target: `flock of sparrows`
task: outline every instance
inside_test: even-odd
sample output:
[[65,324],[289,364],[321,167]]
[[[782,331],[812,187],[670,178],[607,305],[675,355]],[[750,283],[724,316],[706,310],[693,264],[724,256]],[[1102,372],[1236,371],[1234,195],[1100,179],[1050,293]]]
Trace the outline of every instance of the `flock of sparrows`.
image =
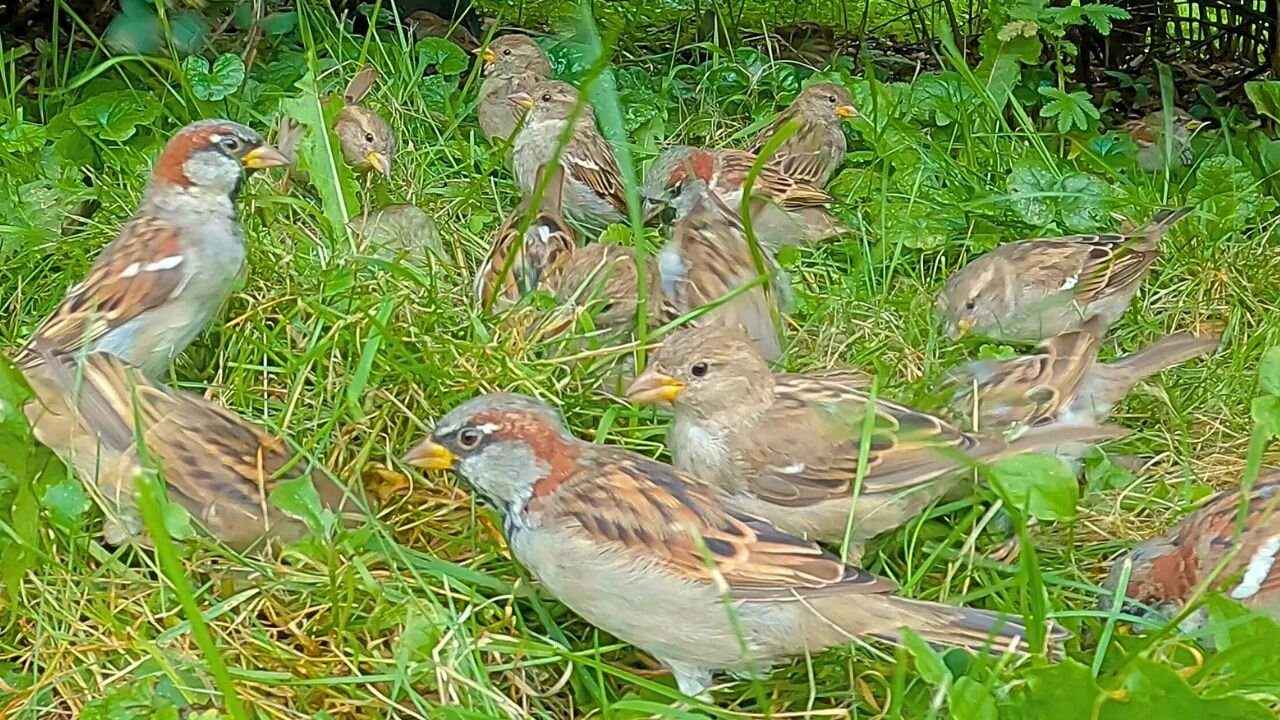
[[[643,274],[631,248],[593,242],[605,226],[627,219],[624,185],[611,145],[597,128],[591,106],[572,85],[554,79],[545,52],[528,36],[508,33],[480,47],[486,72],[478,100],[479,128],[503,153],[524,200],[502,224],[475,278],[477,303],[487,309],[507,307],[538,289],[596,311],[597,328],[633,330],[642,292],[654,314],[646,322],[687,321],[666,337],[624,394],[632,404],[667,404],[675,411],[667,441],[672,464],[574,437],[551,405],[516,393],[481,395],[450,411],[402,460],[420,469],[452,471],[501,516],[511,552],[548,591],[591,623],[653,655],[689,696],[705,693],[715,673],[757,674],[788,658],[865,638],[897,642],[908,627],[930,642],[979,650],[1052,653],[1068,633],[1056,624],[1032,628],[1020,617],[900,597],[892,581],[868,573],[823,548],[844,545],[855,563],[866,541],[904,525],[939,500],[973,491],[975,465],[1038,449],[1077,463],[1086,448],[1124,434],[1105,420],[1135,383],[1169,366],[1215,351],[1218,335],[1178,334],[1115,361],[1098,360],[1107,330],[1125,311],[1159,254],[1159,240],[1189,209],[1164,211],[1135,232],[1018,240],[979,257],[948,280],[937,305],[948,335],[976,334],[1015,344],[1039,343],[1033,352],[1008,359],[976,361],[952,373],[955,421],[870,394],[868,376],[851,369],[789,375],[771,368],[784,344],[786,282],[774,254],[783,246],[815,244],[844,232],[824,189],[846,154],[842,120],[857,114],[848,90],[836,84],[814,84],[744,149],[673,146],[649,164],[642,188],[646,221],[672,224],[664,247]],[[271,548],[302,535],[305,526],[273,507],[267,496],[277,484],[309,474],[325,506],[344,511],[351,496],[334,478],[298,459],[286,443],[208,400],[160,384],[171,361],[211,322],[245,267],[245,245],[234,202],[247,170],[289,165],[289,158],[244,125],[215,119],[183,127],[162,151],[136,213],[15,358],[35,391],[26,411],[37,435],[95,488],[108,516],[106,541],[144,540],[132,490],[138,473],[159,466],[170,496],[214,537],[238,550]],[[1265,610],[1280,597],[1280,569],[1272,573],[1280,532],[1274,509],[1280,478],[1272,474],[1254,487],[1242,534],[1234,535],[1240,498],[1227,494],[1133,554],[1128,586],[1112,591],[1153,607],[1176,606],[1228,556],[1231,596]],[[352,167],[389,174],[394,146],[388,125],[356,112],[336,131]]]

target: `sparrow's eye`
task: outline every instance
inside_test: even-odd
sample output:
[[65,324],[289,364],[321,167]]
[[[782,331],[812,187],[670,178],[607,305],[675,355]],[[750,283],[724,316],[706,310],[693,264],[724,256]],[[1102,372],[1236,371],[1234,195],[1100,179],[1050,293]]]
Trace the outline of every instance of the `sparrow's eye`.
[[508,48],[502,51],[503,56],[509,56],[512,54],[512,50]]
[[835,95],[829,95],[827,98],[828,102],[834,105],[838,103],[838,100]]
[[468,427],[460,430],[457,434],[457,443],[462,449],[469,450],[474,449],[480,442],[482,438],[482,434],[478,429]]
[[367,143],[373,143],[375,140],[375,136],[370,132],[366,132],[364,138]]
[[976,300],[971,298],[971,299],[967,300],[964,306],[966,310],[974,310],[976,307]]
[[553,99],[550,93],[545,93],[541,96],[541,100],[544,102],[549,102]]
[[707,374],[708,368],[707,362],[699,361],[691,366],[690,371],[693,377],[699,378],[703,377]]
[[219,142],[220,147],[226,151],[232,153],[240,151],[242,144],[240,140],[233,136],[228,136],[221,139]]

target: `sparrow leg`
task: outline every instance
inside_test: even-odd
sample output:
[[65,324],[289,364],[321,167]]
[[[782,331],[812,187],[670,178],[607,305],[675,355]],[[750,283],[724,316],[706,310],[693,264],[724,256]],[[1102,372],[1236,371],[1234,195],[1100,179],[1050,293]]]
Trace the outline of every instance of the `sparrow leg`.
[[676,681],[678,689],[687,696],[707,702],[713,702],[709,689],[712,684],[712,672],[708,669],[660,659],[661,662],[669,668]]

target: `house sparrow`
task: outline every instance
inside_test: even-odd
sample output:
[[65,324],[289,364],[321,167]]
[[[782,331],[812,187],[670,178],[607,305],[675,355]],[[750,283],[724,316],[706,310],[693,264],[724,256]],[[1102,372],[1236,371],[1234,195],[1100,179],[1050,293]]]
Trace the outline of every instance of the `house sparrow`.
[[[429,437],[405,455],[405,463],[427,470],[451,470],[502,517],[510,551],[553,596],[593,624],[652,655],[673,673],[680,691],[691,696],[706,692],[715,673],[759,674],[785,659],[868,638],[897,642],[908,626],[929,642],[966,648],[1027,651],[1025,626],[1019,617],[897,597],[894,583],[843,563],[813,543],[786,534],[762,519],[720,506],[716,487],[626,449],[579,440],[567,430],[557,412],[538,400],[513,393],[477,396],[442,417]],[[1055,642],[1066,634],[1052,625],[1047,634]]]
[[1103,608],[1109,608],[1124,571],[1125,559],[1132,560],[1132,569],[1124,596],[1131,600],[1142,603],[1170,618],[1180,613],[1187,601],[1207,584],[1212,589],[1222,589],[1229,597],[1273,618],[1280,619],[1280,565],[1276,562],[1280,548],[1280,469],[1263,470],[1250,492],[1242,526],[1238,527],[1243,500],[1239,487],[1219,494],[1186,517],[1166,534],[1142,543],[1125,558],[1117,558],[1104,585],[1108,592],[1103,598]]
[[236,216],[234,199],[247,169],[283,166],[289,161],[250,128],[225,120],[205,120],[186,126],[169,141],[157,161],[139,207],[117,238],[102,251],[83,282],[70,288],[59,306],[38,328],[18,359],[23,366],[40,362],[39,353],[48,350],[109,352],[142,369],[150,377],[158,377],[210,321],[234,286],[246,261],[243,233]]
[[480,42],[470,30],[463,24],[457,21],[450,21],[433,12],[426,10],[417,10],[407,15],[406,22],[415,42],[431,37],[447,39],[454,43],[467,52],[475,52],[480,46]]
[[[565,170],[564,211],[568,219],[589,239],[595,239],[607,224],[626,222],[627,212],[624,187],[612,147],[600,133],[590,105],[586,104],[582,108],[558,162]],[[561,81],[550,80],[539,83],[528,92],[514,93],[509,99],[529,112],[515,139],[512,150],[513,171],[523,194],[527,197],[532,193],[538,171],[552,161],[579,97],[577,89]]]
[[[662,152],[648,167],[641,190],[647,219],[656,217],[668,206],[675,210],[677,219],[690,210],[707,187],[736,214],[740,213],[744,186],[757,157],[749,151],[728,149],[704,149],[685,146],[674,146]],[[815,243],[841,234],[846,229],[826,208],[833,198],[817,187],[789,176],[775,162],[765,163],[755,178],[751,191],[753,197],[751,215],[754,234],[761,243],[774,247]]]
[[948,335],[954,339],[972,333],[1007,342],[1037,342],[1076,328],[1092,315],[1101,315],[1108,327],[1123,315],[1158,254],[1157,243],[1173,224],[1188,214],[1191,207],[1158,212],[1147,225],[1130,233],[1027,239],[1004,244],[973,261],[952,275],[939,295],[937,305]]
[[[584,247],[575,249],[561,262],[548,271],[546,285],[560,303],[570,305],[593,313],[594,327],[610,334],[633,331],[636,327],[638,291],[638,279],[635,254],[632,248],[601,243],[591,243]],[[648,287],[647,302],[648,313],[651,318],[662,317],[663,302],[659,288],[659,275],[655,258],[647,255],[645,278]]]
[[346,162],[359,173],[368,173],[375,170],[390,179],[395,149],[395,137],[386,121],[377,113],[359,104],[367,96],[377,79],[376,70],[371,66],[365,66],[355,75],[342,94],[344,106],[334,118],[333,129],[339,140],[340,148]]
[[762,245],[758,265],[739,218],[699,181],[689,181],[692,187],[685,191],[698,198],[690,210],[674,224],[671,238],[660,252],[658,264],[666,312],[673,318],[689,313],[736,293],[733,297],[694,319],[694,324],[744,330],[764,357],[773,361],[782,355],[778,328],[775,323],[779,296],[786,297],[785,279],[770,250]]
[[[1165,117],[1163,111],[1155,111],[1139,119],[1128,120],[1120,128],[1131,137],[1138,148],[1137,159],[1139,167],[1146,172],[1153,173],[1162,171],[1166,166],[1166,152],[1164,143],[1165,127]],[[1174,116],[1170,125],[1172,152],[1168,157],[1176,158],[1183,166],[1191,165],[1194,160],[1191,144],[1191,135],[1207,123],[1197,120],[1183,110],[1175,109]]]
[[499,300],[512,303],[538,287],[545,273],[557,263],[563,261],[576,246],[574,232],[561,215],[562,193],[564,178],[564,166],[558,166],[549,174],[537,211],[528,222],[528,228],[522,235],[519,231],[520,222],[529,215],[527,198],[503,223],[495,233],[491,249],[477,274],[475,290],[479,303],[486,308]]
[[[108,353],[92,352],[82,359],[76,353],[45,354],[43,362],[25,373],[36,397],[24,409],[38,439],[74,468],[82,480],[97,486],[110,509],[105,536],[112,546],[141,535],[143,527],[134,497],[135,479],[145,468],[157,468],[165,481],[169,500],[183,506],[209,533],[237,551],[294,540],[307,533],[305,524],[272,506],[268,494],[280,483],[309,475],[323,505],[339,511],[346,501],[344,490],[319,468],[313,469],[281,440],[204,398],[149,381],[141,372]],[[145,447],[136,446],[140,436]]]
[[1055,422],[1070,424],[1101,424],[1107,420],[1112,410],[1138,382],[1167,368],[1215,351],[1222,335],[1215,333],[1200,337],[1187,333],[1170,335],[1139,351],[1111,361],[1099,362],[1098,355],[1106,328],[1106,320],[1095,315],[1078,328],[1044,340],[1035,353],[1002,360],[993,359],[970,362],[952,373],[948,381],[955,391],[952,407],[961,416],[976,417],[979,427],[1006,428],[1013,425],[1037,426]]
[[493,39],[488,46],[479,50],[485,65],[485,76],[478,93],[477,115],[482,132],[491,143],[500,144],[512,138],[524,113],[524,109],[511,102],[510,97],[519,93],[530,93],[535,85],[551,78],[552,71],[548,57],[530,37],[519,34],[508,34]]
[[410,204],[391,204],[370,212],[363,212],[347,223],[347,228],[377,256],[387,260],[402,257],[412,260],[423,260],[429,253],[442,260],[447,258],[438,226],[431,216],[421,208]]
[[820,83],[803,90],[790,107],[758,135],[748,148],[752,154],[759,155],[772,137],[791,120],[796,120],[797,128],[782,144],[771,158],[771,162],[790,178],[820,188],[827,184],[843,160],[848,144],[841,124],[844,119],[859,116],[849,92],[844,86],[832,83]]
[[[625,393],[628,400],[636,404],[670,403],[676,413],[666,441],[676,467],[723,488],[729,508],[763,517],[783,531],[823,542],[843,543],[847,532],[855,553],[868,539],[901,526],[935,501],[960,487],[972,462],[987,462],[1066,441],[1099,441],[1117,436],[1113,428],[1061,427],[1032,430],[1015,440],[965,433],[942,419],[878,397],[873,402],[864,389],[865,379],[855,374],[774,374],[760,353],[741,333],[723,328],[694,328],[672,332],[652,356],[649,365]],[[876,413],[868,440],[866,470],[855,502],[852,498],[868,410]]]

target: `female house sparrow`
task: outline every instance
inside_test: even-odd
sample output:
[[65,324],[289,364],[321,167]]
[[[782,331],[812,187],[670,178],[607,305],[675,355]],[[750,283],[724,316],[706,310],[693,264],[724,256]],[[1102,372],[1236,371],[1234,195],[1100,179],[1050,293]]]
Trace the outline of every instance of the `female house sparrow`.
[[480,47],[479,39],[461,22],[448,20],[435,13],[428,10],[418,10],[409,14],[406,19],[406,23],[415,41],[419,41],[431,37],[448,39],[460,47],[465,51],[474,52]]
[[1076,328],[1087,318],[1100,314],[1108,326],[1123,315],[1158,254],[1157,244],[1169,228],[1191,211],[1190,207],[1158,212],[1146,226],[1129,233],[1026,239],[1004,244],[969,263],[949,278],[936,301],[948,335],[954,339],[972,333],[1008,342],[1037,342]]
[[[1165,117],[1163,111],[1155,111],[1139,119],[1127,121],[1120,128],[1131,137],[1138,148],[1137,159],[1139,167],[1146,172],[1154,173],[1162,170],[1166,167],[1165,134]],[[1170,125],[1172,153],[1169,157],[1174,158],[1183,165],[1191,165],[1194,160],[1191,145],[1191,135],[1207,123],[1197,120],[1183,110],[1176,108]]]
[[[1026,651],[1026,628],[1019,617],[896,597],[894,583],[843,563],[814,544],[786,534],[764,520],[720,506],[715,487],[629,450],[577,440],[565,427],[556,410],[533,398],[510,393],[476,397],[443,416],[429,437],[406,454],[404,462],[426,470],[451,470],[501,516],[512,553],[554,597],[596,626],[648,652],[672,672],[682,693],[693,696],[707,691],[714,673],[757,674],[790,657],[850,643],[861,637],[897,642],[904,627],[910,627],[930,642],[978,650],[988,647]],[[1055,641],[1063,635],[1055,626],[1048,635]]]
[[234,200],[246,170],[286,165],[288,160],[250,128],[225,120],[204,120],[186,126],[171,139],[161,153],[139,207],[117,238],[102,251],[83,282],[70,288],[59,306],[38,328],[18,360],[23,365],[40,362],[39,353],[48,350],[109,352],[142,369],[150,377],[158,377],[210,321],[234,286],[246,260],[243,233],[237,218]]
[[485,78],[479,90],[477,112],[480,127],[487,140],[497,145],[512,138],[523,114],[523,109],[511,102],[510,97],[518,93],[530,93],[535,85],[551,78],[552,71],[548,57],[532,39],[525,35],[511,34],[495,38],[480,52],[485,65]]
[[[610,334],[634,331],[637,319],[638,279],[635,254],[632,248],[601,243],[593,243],[572,251],[567,257],[548,272],[546,282],[548,288],[559,302],[581,308],[593,314],[594,326]],[[654,256],[646,256],[647,307],[650,318],[662,316],[663,303],[659,288],[659,274]]]
[[762,356],[772,361],[782,355],[778,329],[775,322],[778,295],[787,296],[785,281],[770,251],[761,246],[762,266],[758,267],[740,219],[697,180],[689,191],[697,198],[690,210],[674,224],[671,238],[659,254],[659,269],[666,312],[673,317],[684,315],[736,293],[733,297],[695,318],[693,324],[744,330]]
[[841,124],[844,119],[859,116],[849,92],[844,86],[832,83],[820,83],[803,90],[790,107],[758,135],[748,148],[752,154],[759,155],[772,137],[790,121],[795,120],[798,126],[776,151],[771,160],[787,177],[821,188],[827,184],[843,160],[847,149],[847,141]]
[[395,151],[395,137],[386,121],[377,113],[359,104],[367,95],[377,80],[377,71],[371,66],[365,66],[352,79],[342,94],[344,106],[334,118],[333,129],[338,138],[344,159],[353,169],[362,174],[376,171],[389,178]]
[[[1280,620],[1280,564],[1276,561],[1280,546],[1280,470],[1264,470],[1249,494],[1241,533],[1237,534],[1237,525],[1244,499],[1239,488],[1220,494],[1189,515],[1166,534],[1143,543],[1129,553],[1132,569],[1124,595],[1131,600],[1143,603],[1170,617],[1179,614],[1184,604],[1206,584],[1224,590],[1228,596],[1264,614]],[[1119,560],[1114,564],[1104,587],[1110,591],[1102,600],[1108,607],[1121,579],[1125,563]]]
[[[751,152],[731,149],[703,149],[686,146],[674,146],[661,153],[647,168],[641,192],[645,202],[646,217],[655,217],[669,206],[675,210],[677,219],[690,210],[706,187],[735,213],[740,212],[745,184],[756,158]],[[754,233],[761,243],[774,247],[810,244],[831,238],[845,231],[844,226],[826,209],[832,198],[818,187],[790,176],[774,161],[765,164],[755,178],[752,188],[752,221]]]
[[[723,488],[729,508],[765,518],[782,531],[824,542],[843,542],[853,517],[850,539],[856,553],[865,541],[903,524],[960,485],[972,462],[986,462],[1066,441],[1100,441],[1118,435],[1112,428],[1064,427],[1030,431],[1015,441],[966,433],[937,417],[879,398],[873,403],[864,391],[865,379],[857,375],[831,372],[814,375],[776,374],[741,333],[719,328],[681,329],[666,338],[646,369],[626,391],[627,400],[639,404],[670,402],[676,413],[666,441],[676,467]],[[874,412],[866,469],[855,503],[853,496],[867,412]]]
[[978,426],[1004,428],[1018,424],[1036,426],[1056,422],[1071,424],[1100,424],[1106,421],[1114,407],[1142,380],[1165,369],[1215,351],[1222,337],[1216,333],[1200,337],[1187,333],[1170,335],[1139,351],[1108,362],[1099,362],[1098,355],[1106,328],[1106,320],[1095,315],[1078,328],[1044,340],[1035,353],[1002,360],[980,360],[961,366],[948,380],[955,390],[952,408],[961,416],[976,417]]
[[[612,147],[598,131],[592,109],[588,103],[581,110],[559,159],[559,164],[565,168],[564,211],[570,221],[590,239],[594,239],[608,224],[626,222],[627,208],[623,185]],[[522,193],[527,197],[532,194],[538,172],[552,161],[579,97],[577,89],[564,82],[551,80],[539,83],[528,91],[511,94],[510,100],[529,112],[515,138],[512,150],[513,170]]]
[[[170,500],[183,506],[209,533],[238,552],[263,543],[289,542],[306,534],[305,524],[282,513],[268,501],[269,492],[279,483],[310,475],[323,505],[338,511],[346,500],[344,490],[319,469],[313,469],[282,441],[204,398],[156,384],[111,354],[97,352],[86,355],[81,364],[76,353],[45,354],[46,362],[25,373],[36,396],[24,409],[37,438],[76,470],[82,481],[95,483],[115,513],[106,526],[106,541],[114,546],[143,532],[134,497],[134,482],[144,468],[155,467],[161,471]],[[136,446],[140,436],[145,447]]]
[[546,272],[558,262],[563,261],[576,246],[574,232],[561,215],[562,193],[564,178],[564,166],[558,166],[549,174],[537,213],[529,221],[528,228],[522,235],[519,231],[520,222],[528,215],[528,198],[504,221],[495,234],[492,247],[476,277],[476,291],[478,302],[487,308],[499,299],[512,304],[537,288]]

